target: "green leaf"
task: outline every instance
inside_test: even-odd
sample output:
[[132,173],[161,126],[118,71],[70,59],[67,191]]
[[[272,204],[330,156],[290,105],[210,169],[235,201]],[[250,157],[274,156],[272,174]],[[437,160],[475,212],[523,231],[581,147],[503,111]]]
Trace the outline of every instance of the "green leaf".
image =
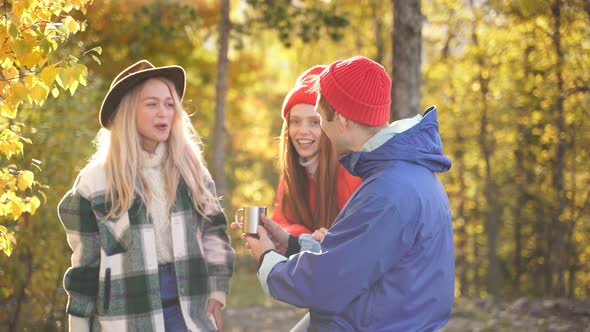
[[15,39],[19,36],[20,32],[16,26],[11,21],[9,28],[9,34]]
[[13,49],[12,49],[17,57],[17,59],[20,57],[25,56],[30,53],[31,53],[36,44],[34,39],[18,39],[14,41],[13,45]]
[[50,38],[43,38],[39,43],[38,45],[40,50],[45,53],[49,53],[57,49],[57,43],[56,43]]

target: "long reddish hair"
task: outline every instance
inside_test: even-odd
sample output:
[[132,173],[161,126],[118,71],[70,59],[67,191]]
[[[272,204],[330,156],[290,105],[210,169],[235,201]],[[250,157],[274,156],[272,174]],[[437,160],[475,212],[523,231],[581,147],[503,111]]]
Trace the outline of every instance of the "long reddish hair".
[[281,204],[282,213],[290,223],[300,223],[312,231],[322,227],[329,228],[339,212],[337,204],[337,183],[338,161],[329,139],[323,131],[320,137],[318,163],[315,180],[315,210],[312,211],[309,202],[310,191],[307,172],[304,166],[300,165],[298,154],[289,135],[289,116],[287,115],[282,127],[280,139],[280,156],[279,160],[281,176],[284,182],[285,188]]

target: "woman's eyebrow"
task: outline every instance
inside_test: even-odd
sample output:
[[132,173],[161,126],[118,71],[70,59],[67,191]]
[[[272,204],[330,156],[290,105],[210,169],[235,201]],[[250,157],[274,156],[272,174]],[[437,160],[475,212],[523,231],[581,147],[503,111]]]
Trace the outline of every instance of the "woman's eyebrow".
[[[151,99],[160,100],[160,98],[153,96],[149,96],[145,97],[141,100],[146,100]],[[162,99],[166,101],[170,100],[173,100],[173,98],[171,97],[166,97]]]

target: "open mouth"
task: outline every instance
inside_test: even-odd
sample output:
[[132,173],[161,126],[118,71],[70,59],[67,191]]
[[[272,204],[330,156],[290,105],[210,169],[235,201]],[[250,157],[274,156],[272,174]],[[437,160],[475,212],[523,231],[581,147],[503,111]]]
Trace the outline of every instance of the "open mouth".
[[169,127],[168,126],[167,124],[158,124],[154,127],[156,127],[156,129],[161,130],[165,130]]
[[299,145],[304,148],[309,147],[315,143],[315,140],[305,139],[300,139],[296,140]]

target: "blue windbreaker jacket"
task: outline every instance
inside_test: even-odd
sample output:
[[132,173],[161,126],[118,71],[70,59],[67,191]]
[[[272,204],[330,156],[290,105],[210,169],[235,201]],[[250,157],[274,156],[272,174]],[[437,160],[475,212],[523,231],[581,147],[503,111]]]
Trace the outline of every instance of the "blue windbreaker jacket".
[[442,154],[436,108],[431,106],[426,112],[423,119],[413,127],[395,136],[373,151],[350,153],[340,160],[351,174],[362,177],[363,182],[342,210],[321,244],[322,253],[302,252],[274,266],[267,279],[270,294],[278,300],[310,309],[312,325],[320,331],[434,331],[444,326],[450,317],[454,296],[454,253],[451,213],[446,192],[435,173],[449,171],[451,160]]

